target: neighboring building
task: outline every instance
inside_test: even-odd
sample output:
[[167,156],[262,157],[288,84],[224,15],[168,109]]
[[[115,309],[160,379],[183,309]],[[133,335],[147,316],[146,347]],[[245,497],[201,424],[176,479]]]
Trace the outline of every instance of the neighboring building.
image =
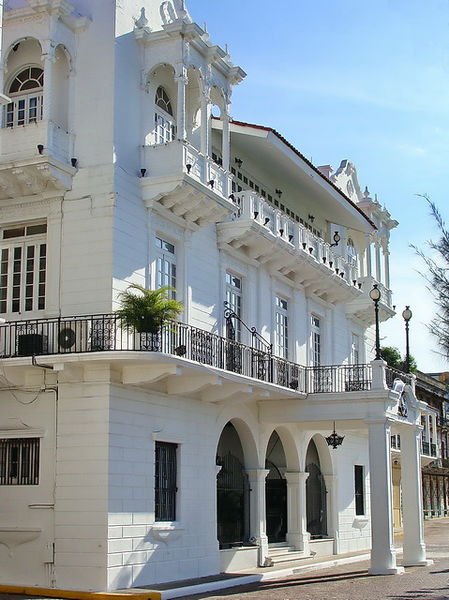
[[[423,540],[420,465],[420,416],[428,409],[414,395],[414,378],[385,368],[383,361],[374,361],[374,308],[369,293],[376,284],[381,293],[378,306],[381,322],[393,316],[389,274],[389,233],[397,224],[379,203],[360,190],[354,165],[344,160],[334,174],[329,167],[316,168],[275,130],[229,119],[231,90],[246,75],[189,15],[183,1],[10,0],[4,13],[0,88],[7,97],[0,132],[0,314],[7,322],[0,327],[1,382],[0,387],[0,562],[3,582],[80,589],[114,589],[215,574],[318,553],[337,554],[372,548],[371,573],[399,573],[393,544],[390,434],[401,435],[403,480],[404,565],[427,565]],[[170,284],[186,308],[180,323],[167,324],[158,334],[127,332],[115,314],[118,294],[132,282],[152,287]],[[345,439],[335,451],[326,439],[333,430]]]

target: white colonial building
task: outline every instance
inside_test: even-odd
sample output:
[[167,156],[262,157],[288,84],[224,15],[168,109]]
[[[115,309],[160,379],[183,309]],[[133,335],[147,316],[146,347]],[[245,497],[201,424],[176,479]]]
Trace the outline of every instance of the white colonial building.
[[[390,434],[401,434],[402,499],[404,534],[403,565],[425,564],[420,473],[421,412],[428,409],[414,397],[414,377],[392,371],[374,357],[374,305],[369,295],[375,284],[381,295],[377,305],[381,322],[394,315],[389,280],[389,231],[397,225],[384,207],[361,191],[353,164],[343,160],[338,170],[314,166],[274,129],[230,119],[231,90],[246,75],[190,16],[182,0],[9,0],[4,12],[0,70],[0,316],[6,321],[0,328],[0,583],[92,590],[125,588],[209,575],[318,555],[340,554],[372,548],[371,573],[399,573],[393,543]],[[180,322],[167,324],[156,334],[129,332],[120,326],[117,297],[131,282],[151,287],[171,285],[185,308]],[[334,431],[345,439],[335,450],[326,439]]]

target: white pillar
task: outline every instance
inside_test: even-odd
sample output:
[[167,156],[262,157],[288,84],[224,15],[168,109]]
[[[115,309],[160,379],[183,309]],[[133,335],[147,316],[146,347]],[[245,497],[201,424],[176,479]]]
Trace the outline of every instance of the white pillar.
[[366,236],[366,245],[367,243],[366,250],[366,271],[365,275],[370,277],[371,275],[372,277],[372,261],[371,240],[371,236],[367,235]]
[[255,539],[259,549],[259,556],[258,558],[260,566],[265,566],[266,560],[268,556],[268,539],[266,533],[266,507],[265,486],[266,480],[269,470],[263,469],[247,469],[250,487],[250,537]]
[[55,54],[55,44],[50,40],[46,40],[43,44],[43,50],[42,59],[44,63],[44,77],[43,100],[43,120],[50,120],[53,112],[52,109],[52,104],[54,95],[53,90],[53,80],[54,64],[56,59]]
[[288,544],[303,552],[306,556],[310,554],[309,543],[310,539],[310,535],[307,530],[306,493],[306,481],[309,476],[308,472],[286,472],[285,475],[287,482],[287,540]]
[[401,431],[401,455],[403,526],[404,533],[403,542],[403,566],[426,566],[434,562],[426,559],[426,551],[423,532],[423,514],[420,447],[421,426],[402,426]]
[[387,289],[390,289],[390,276],[389,257],[390,253],[389,253],[388,249],[384,249],[384,265],[385,279],[384,283]]
[[390,422],[386,420],[368,421],[369,439],[369,454],[370,476],[372,541],[370,575],[391,575],[403,572],[402,568],[396,566],[396,555],[393,538],[391,465],[390,450]]
[[334,553],[338,555],[339,549],[339,538],[338,515],[337,490],[337,477],[333,475],[324,475],[327,494],[327,534],[334,539]]
[[177,138],[181,140],[186,140],[186,88],[188,81],[186,68],[183,64],[179,66],[178,74],[175,78],[177,85]]
[[371,361],[372,373],[372,383],[371,390],[384,390],[388,389],[386,382],[386,369],[387,363],[383,359]]
[[376,242],[375,245],[375,251],[376,271],[376,280],[381,283],[381,261],[380,250],[380,246],[378,242]]
[[222,139],[222,166],[225,171],[229,171],[230,163],[230,117],[227,111],[223,111],[222,122],[223,122]]
[[205,88],[202,92],[201,99],[201,153],[206,157],[209,153],[210,124],[210,118],[211,112],[209,96],[209,89]]

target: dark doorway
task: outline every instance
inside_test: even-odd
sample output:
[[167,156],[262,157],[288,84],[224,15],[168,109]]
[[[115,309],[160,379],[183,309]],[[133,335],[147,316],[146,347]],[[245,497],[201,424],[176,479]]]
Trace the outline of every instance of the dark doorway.
[[278,543],[286,541],[287,527],[287,483],[278,468],[271,462],[267,460],[266,467],[270,472],[266,480],[266,532],[269,543]]
[[309,445],[306,457],[306,470],[309,474],[306,484],[307,525],[307,530],[310,534],[312,539],[322,538],[327,536],[327,493],[324,478],[321,472],[320,463],[318,452],[315,444],[312,439]]
[[221,467],[217,477],[217,536],[221,548],[229,548],[242,545],[248,542],[250,529],[249,522],[249,486],[248,477],[244,465],[244,456],[242,446],[238,432],[232,423],[228,422],[222,432],[217,449],[216,464]]

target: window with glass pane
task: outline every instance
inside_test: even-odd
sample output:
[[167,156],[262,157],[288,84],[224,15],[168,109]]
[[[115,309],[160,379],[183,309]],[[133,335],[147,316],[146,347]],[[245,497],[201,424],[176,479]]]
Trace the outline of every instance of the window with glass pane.
[[46,224],[10,228],[2,230],[0,244],[0,313],[19,313],[45,309],[46,281],[46,256],[47,252],[45,240]]
[[321,366],[321,325],[320,320],[317,316],[312,316],[312,366]]
[[159,86],[156,92],[155,101],[155,119],[154,142],[156,144],[162,144],[170,142],[174,140],[176,131],[171,102],[169,97],[165,90],[162,86]]
[[174,288],[169,292],[169,296],[174,299],[176,298],[176,259],[175,246],[171,243],[159,237],[156,237],[156,246],[158,250],[156,269],[156,288],[167,286]]
[[355,509],[356,515],[365,515],[365,508],[364,485],[364,466],[360,465],[354,465],[354,477],[355,499]]
[[350,238],[348,238],[347,243],[347,259],[350,264],[354,266],[358,265],[357,264],[357,254],[353,240]]
[[37,67],[27,67],[16,75],[9,87],[8,93],[12,100],[4,109],[3,114],[2,127],[8,127],[21,126],[36,122],[43,118],[43,83],[44,73],[42,69]]
[[[228,271],[226,274],[226,297],[227,305],[241,320],[242,316],[242,280]],[[235,340],[240,342],[242,334],[241,329],[241,324],[239,320],[235,318],[231,319],[231,320],[235,335]]]
[[275,348],[277,356],[288,359],[288,301],[280,297],[276,296],[275,301]]
[[177,473],[177,444],[162,442],[156,442],[155,451],[155,521],[176,521],[176,516]]

